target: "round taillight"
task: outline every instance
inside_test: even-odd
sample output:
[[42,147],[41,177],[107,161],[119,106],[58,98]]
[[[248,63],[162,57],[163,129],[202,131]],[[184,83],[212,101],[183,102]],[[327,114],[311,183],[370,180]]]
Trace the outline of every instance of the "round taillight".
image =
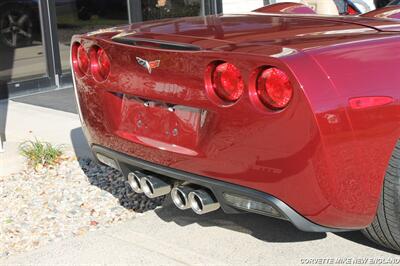
[[75,43],[72,48],[72,60],[73,68],[76,74],[81,77],[87,74],[89,69],[90,59],[89,61],[89,56],[84,47],[84,46],[78,43]]
[[211,74],[212,87],[216,95],[222,99],[222,100],[230,102],[234,102],[238,100],[242,95],[244,91],[244,82],[242,78],[241,74],[238,68],[232,64],[224,62],[216,66]]
[[287,74],[283,71],[277,68],[273,67],[262,70],[260,74],[257,79],[256,90],[258,96],[262,103],[268,107],[275,110],[279,110],[285,108],[289,103],[293,96],[293,88],[289,78]]
[[107,54],[103,48],[96,46],[95,46],[91,48],[90,55],[90,65],[92,74],[95,79],[95,80],[100,82],[106,80],[108,77],[110,73],[111,65],[110,60]]

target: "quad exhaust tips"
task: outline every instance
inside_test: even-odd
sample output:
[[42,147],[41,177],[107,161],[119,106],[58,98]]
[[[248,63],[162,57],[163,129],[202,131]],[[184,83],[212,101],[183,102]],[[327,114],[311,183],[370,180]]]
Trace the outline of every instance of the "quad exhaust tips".
[[193,191],[194,190],[190,187],[184,186],[177,186],[179,187],[174,187],[171,192],[171,196],[172,200],[176,207],[182,210],[185,210],[191,208],[191,205],[189,201],[189,193]]
[[211,193],[204,189],[194,190],[193,188],[185,186],[180,186],[172,188],[171,195],[172,200],[177,208],[184,210],[191,208],[196,213],[201,215],[207,213],[214,211],[220,208],[220,205]]
[[148,175],[138,171],[128,173],[128,183],[134,192],[139,193],[143,193],[150,198],[156,198],[171,193],[171,197],[174,204],[181,210],[192,209],[195,213],[201,215],[220,209],[220,205],[211,192],[206,189],[199,189],[195,190],[193,187],[187,186],[177,186],[172,189],[171,185],[160,178],[152,175]]
[[143,173],[139,172],[132,172],[128,174],[128,182],[133,191],[137,193],[143,193],[150,198],[154,198],[162,196],[171,193],[171,185],[159,178],[151,175],[147,175]]
[[211,193],[206,190],[202,189],[198,190],[196,190],[189,193],[188,197],[189,199],[189,203],[192,209],[195,213],[200,215],[208,213],[214,211],[218,210],[220,208],[220,204],[218,202]]
[[128,182],[130,186],[135,193],[143,193],[140,182],[141,178],[145,177],[146,175],[142,173],[138,172],[132,172],[128,174]]
[[141,188],[143,192],[146,196],[150,198],[154,198],[162,196],[170,193],[171,191],[171,185],[160,179],[156,177],[149,175],[140,179],[140,182]]

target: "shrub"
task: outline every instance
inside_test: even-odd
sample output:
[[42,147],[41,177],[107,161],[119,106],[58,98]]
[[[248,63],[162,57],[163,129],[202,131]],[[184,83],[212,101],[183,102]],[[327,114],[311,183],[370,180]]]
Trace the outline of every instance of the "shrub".
[[50,143],[40,141],[36,139],[35,141],[26,141],[20,144],[20,154],[27,158],[29,164],[36,169],[43,166],[43,167],[55,165],[59,163],[63,154],[62,147],[60,146],[55,146]]

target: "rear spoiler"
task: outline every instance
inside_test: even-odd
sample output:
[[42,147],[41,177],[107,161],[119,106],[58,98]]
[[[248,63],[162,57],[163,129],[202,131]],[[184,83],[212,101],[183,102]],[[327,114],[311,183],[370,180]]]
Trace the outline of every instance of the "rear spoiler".
[[[269,5],[253,10],[252,12],[268,13],[283,14],[305,14],[303,15],[312,14],[317,14],[312,8],[300,3],[284,2],[282,3],[278,3]],[[400,19],[400,5],[394,5],[392,6],[388,6],[381,8],[359,15],[361,17],[368,18],[391,19]]]
[[281,2],[283,3],[278,3],[265,6],[262,7],[252,11],[253,12],[268,13],[289,14],[316,14],[316,12],[311,8],[305,5],[300,3],[288,2]]
[[353,16],[354,15],[342,16],[317,16],[313,9],[303,4],[286,2],[284,3],[280,3],[268,5],[255,10],[253,12],[287,15],[294,14],[303,15],[317,19],[321,19],[335,21],[360,25],[383,32],[400,32],[400,6],[390,6],[371,11],[364,14]]
[[172,42],[147,38],[143,38],[132,36],[128,36],[130,35],[124,36],[116,35],[111,39],[115,42],[133,46],[136,46],[145,47],[163,49],[170,50],[193,51],[197,51],[201,50],[201,47],[195,45],[189,44]]
[[364,14],[360,15],[362,17],[372,18],[391,19],[400,19],[400,6],[393,5],[395,6],[388,6],[374,10]]

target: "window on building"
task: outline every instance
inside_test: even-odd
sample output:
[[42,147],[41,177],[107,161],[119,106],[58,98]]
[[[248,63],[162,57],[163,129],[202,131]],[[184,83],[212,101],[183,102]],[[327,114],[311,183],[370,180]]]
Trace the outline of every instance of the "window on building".
[[141,0],[142,8],[142,12],[143,20],[154,20],[158,19],[179,17],[198,16],[202,14],[202,9],[201,0]]
[[100,29],[128,23],[128,15],[127,0],[86,0],[64,1],[56,1],[56,10],[57,26],[60,50],[62,69],[65,72],[70,70],[69,58],[70,44],[72,36],[76,34],[84,33]]
[[15,1],[15,3],[8,1],[0,2],[0,98],[5,97],[7,86],[9,82],[17,82],[28,79],[46,76],[47,71],[44,48],[42,41],[42,36],[39,13],[39,7],[37,1]]

